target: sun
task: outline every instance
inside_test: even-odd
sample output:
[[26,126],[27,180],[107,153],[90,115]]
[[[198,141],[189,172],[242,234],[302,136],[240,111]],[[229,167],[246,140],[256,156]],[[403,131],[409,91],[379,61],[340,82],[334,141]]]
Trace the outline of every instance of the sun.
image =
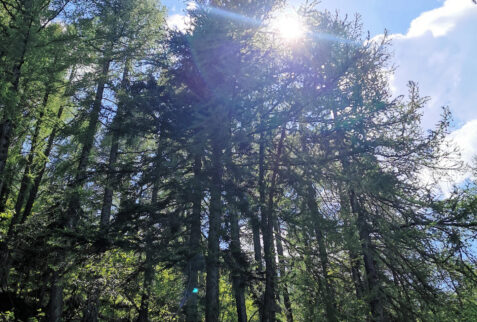
[[295,12],[291,10],[283,11],[278,13],[272,18],[270,22],[269,27],[272,33],[277,34],[281,38],[286,41],[292,41],[300,39],[304,37],[307,31],[305,24],[303,22],[303,18],[301,17]]

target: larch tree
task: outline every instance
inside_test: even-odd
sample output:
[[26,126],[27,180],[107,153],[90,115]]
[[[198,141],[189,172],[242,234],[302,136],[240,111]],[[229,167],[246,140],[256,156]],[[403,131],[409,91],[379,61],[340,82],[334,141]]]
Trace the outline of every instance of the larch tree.
[[323,10],[314,2],[303,5],[297,13],[302,23],[300,35],[284,35],[285,26],[277,26],[285,1],[200,1],[188,6],[185,30],[167,29],[164,9],[155,0],[0,0],[0,236],[1,254],[0,317],[5,320],[146,321],[433,321],[474,320],[476,315],[475,268],[476,197],[474,181],[443,196],[434,183],[426,184],[422,178],[428,173],[447,175],[460,167],[451,161],[455,151],[446,146],[450,114],[446,108],[438,125],[428,132],[421,129],[422,112],[428,101],[411,81],[407,95],[394,97],[389,87],[392,47],[386,36],[374,39],[364,36],[359,19],[347,19]]

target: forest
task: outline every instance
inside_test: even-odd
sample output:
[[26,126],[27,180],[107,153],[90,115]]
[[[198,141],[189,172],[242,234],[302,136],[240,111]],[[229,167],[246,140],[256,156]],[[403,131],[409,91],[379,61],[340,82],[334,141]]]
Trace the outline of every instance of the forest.
[[[370,38],[359,19],[318,8],[318,2],[308,1],[297,10],[303,25],[286,24],[273,29],[273,18],[286,4],[281,0],[200,0],[188,7],[189,20],[186,29],[168,28],[165,7],[156,0],[0,0],[0,321],[265,321],[477,321],[477,187],[472,180],[443,194],[436,182],[443,176],[453,176],[464,166],[453,157],[459,153],[447,139],[453,115],[443,106],[439,122],[430,130],[421,127],[422,115],[429,98],[420,94],[418,83],[409,80],[408,92],[396,97],[390,91],[392,40],[388,37]],[[423,180],[425,174],[435,173],[436,181]]]

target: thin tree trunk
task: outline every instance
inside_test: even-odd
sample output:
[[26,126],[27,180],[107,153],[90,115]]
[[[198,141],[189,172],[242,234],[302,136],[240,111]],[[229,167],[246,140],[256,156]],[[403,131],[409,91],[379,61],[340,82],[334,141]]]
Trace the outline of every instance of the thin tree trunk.
[[99,285],[95,285],[92,290],[90,295],[89,293],[88,296],[86,307],[83,313],[82,322],[97,322],[98,320],[98,310],[100,297],[100,293],[101,293]]
[[[94,140],[101,110],[103,96],[110,65],[110,61],[108,60],[103,63],[95,97],[89,119],[89,123],[85,135],[74,182],[71,184],[71,188],[81,187],[87,178],[86,172],[89,162],[90,155],[94,145]],[[71,228],[75,227],[81,211],[79,195],[77,194],[73,194],[68,207],[68,217],[66,221],[67,227]]]
[[351,211],[350,207],[349,198],[346,199],[344,189],[340,188],[340,204],[341,210],[340,210],[342,218],[344,218],[346,227],[345,232],[346,247],[348,248],[348,252],[349,256],[351,273],[352,280],[355,287],[356,296],[358,300],[363,300],[364,293],[364,289],[360,269],[360,260],[358,252],[357,247],[359,248],[359,237],[355,235],[356,227],[353,223],[353,218],[351,218]]
[[100,220],[100,231],[104,232],[108,230],[111,214],[113,198],[115,178],[116,174],[114,173],[117,160],[118,153],[119,147],[119,136],[116,131],[113,131],[111,140],[112,140],[109,156],[107,178],[106,178],[104,194],[103,199],[103,204],[101,209]]
[[365,215],[361,209],[358,199],[353,190],[350,191],[350,196],[352,211],[357,214],[357,227],[359,231],[359,236],[361,243],[362,252],[366,275],[367,283],[367,296],[373,322],[374,321],[379,322],[384,321],[384,312],[381,289],[379,283],[377,264],[374,257],[373,248],[369,227]]
[[44,110],[48,102],[49,90],[47,89],[44,96],[42,105],[42,109],[39,116],[31,141],[29,154],[27,160],[21,182],[20,188],[15,205],[15,212],[12,218],[9,228],[8,232],[7,239],[11,238],[14,234],[15,226],[21,216],[21,211],[24,204],[25,198],[28,191],[31,185],[30,172],[32,168],[38,142],[39,135],[43,120]]
[[[258,211],[259,209],[259,214],[255,214],[252,220],[252,228],[254,248],[254,258],[257,265],[257,271],[262,277],[263,271],[263,261],[261,247],[260,228],[262,231],[263,240],[265,240],[265,232],[264,227],[266,226],[265,207],[266,209],[265,200],[266,200],[265,191],[265,134],[262,128],[259,140],[258,180],[259,202]],[[258,292],[253,289],[254,300],[259,309],[260,318],[264,317],[264,294],[262,294],[261,284],[259,286]]]
[[[10,255],[10,251],[8,243],[8,233],[7,238],[0,242],[0,261],[4,264],[0,266],[0,289],[7,289],[10,270],[10,263],[11,259]],[[2,193],[0,201],[0,208],[1,206],[0,212],[5,211],[6,202],[10,192],[9,190],[11,186],[10,182],[11,178],[10,177],[7,183],[6,179],[8,179],[4,177],[2,182],[3,184],[1,193]]]
[[47,318],[49,322],[57,322],[61,321],[62,312],[63,306],[63,290],[62,279],[60,278],[58,270],[53,270],[52,283],[50,287],[50,297],[47,314]]
[[[108,73],[109,71],[110,61],[108,60],[103,63],[101,74],[99,79],[96,93],[89,119],[89,123],[84,136],[83,144],[74,181],[70,184],[70,188],[73,189],[80,187],[84,184],[87,178],[87,174],[86,173],[89,162],[90,155],[94,145],[94,141],[102,105],[102,101]],[[80,199],[78,194],[74,193],[70,198],[65,219],[63,218],[67,227],[73,229],[79,219],[81,211]]]
[[262,215],[262,221],[263,241],[264,247],[265,269],[265,291],[263,300],[263,304],[261,322],[270,322],[275,321],[275,314],[276,308],[275,295],[275,255],[273,249],[273,231],[269,229],[269,221],[271,215],[268,213],[272,211],[267,209]]
[[[103,63],[95,97],[90,115],[89,122],[84,139],[75,179],[70,185],[71,190],[82,186],[85,182],[87,177],[86,172],[89,161],[90,154],[94,144],[94,138],[97,130],[97,126],[101,110],[102,100],[110,65],[110,61],[108,60]],[[70,198],[66,212],[62,216],[60,224],[69,229],[74,229],[80,217],[81,211],[80,197],[77,193],[73,193]],[[58,273],[59,272],[55,272],[52,282],[50,293],[50,297],[55,300],[50,302],[49,313],[62,312],[63,285]],[[61,316],[54,314],[48,317],[48,321],[53,322],[60,321]],[[57,261],[61,262],[65,254],[58,254]],[[57,305],[61,305],[61,307],[54,307]]]
[[[123,120],[123,108],[124,103],[120,101],[118,104],[117,111],[111,126],[111,139],[112,141],[109,155],[108,170],[103,200],[103,204],[100,217],[100,230],[104,232],[108,229],[111,213],[111,212],[115,181],[115,169],[118,157],[120,133]],[[128,83],[129,65],[129,61],[126,60],[120,89],[125,90]]]
[[[45,149],[43,153],[45,160],[41,165],[37,173],[36,173],[34,182],[32,187],[29,192],[29,193],[23,212],[20,223],[23,223],[30,215],[39,190],[40,185],[47,165],[49,156],[52,150],[55,139],[59,129],[58,123],[55,124],[48,138],[48,141]],[[73,66],[72,70],[71,70],[67,87],[65,94],[66,98],[70,93],[71,89],[76,70],[75,66]],[[61,105],[58,110],[56,118],[57,118],[58,122],[60,121],[65,107]]]
[[[238,317],[240,321],[247,321],[247,315],[245,301],[246,278],[245,273],[247,264],[241,250],[239,220],[239,216],[235,213],[231,213],[230,217],[231,233],[232,236],[230,246],[232,258],[232,266],[231,277],[236,303]],[[252,211],[249,202],[246,189],[239,187],[243,182],[243,178],[238,174],[234,179],[234,185],[239,188],[229,194],[236,195],[238,202],[238,209],[242,215],[242,218],[248,218],[252,227],[254,254],[255,263],[260,263],[261,268],[260,223],[255,212]],[[252,288],[252,295],[256,304],[260,306],[259,298]],[[227,161],[233,164],[231,159]],[[230,150],[227,155],[231,155]]]
[[141,301],[138,319],[138,322],[146,322],[150,320],[148,315],[149,311],[149,304],[151,292],[151,287],[153,282],[154,276],[154,269],[152,248],[153,236],[152,237],[153,229],[149,226],[153,224],[151,219],[150,223],[147,228],[145,244],[145,255],[146,253],[143,286],[143,291],[141,297]]
[[286,132],[285,126],[283,126],[281,132],[280,138],[277,147],[272,174],[266,210],[262,216],[262,225],[264,245],[264,253],[266,268],[264,302],[263,300],[264,305],[261,320],[263,322],[274,322],[276,318],[277,305],[276,300],[276,267],[274,245],[274,237],[273,233],[274,223],[274,198],[280,158],[283,147],[283,143]]
[[[365,287],[364,287],[361,275],[360,266],[361,260],[359,257],[359,246],[360,240],[359,236],[356,236],[356,226],[353,225],[356,221],[353,215],[357,214],[357,210],[353,200],[348,196],[351,196],[349,189],[340,185],[339,188],[340,205],[341,209],[340,209],[342,217],[345,218],[345,226],[346,224],[345,232],[346,248],[347,246],[350,261],[351,275],[355,289],[356,296],[358,300],[364,300]],[[340,161],[342,169],[350,169],[349,161],[345,158],[341,156]],[[345,145],[345,135],[341,129],[337,131],[337,136]],[[333,109],[333,114],[334,116],[338,115],[336,109]],[[341,150],[337,152],[341,155]]]
[[308,192],[307,201],[308,207],[312,216],[315,234],[318,244],[318,249],[321,267],[322,269],[324,283],[323,294],[323,298],[325,305],[326,313],[328,321],[337,321],[336,312],[336,304],[333,287],[329,275],[329,261],[323,234],[322,226],[324,219],[319,210],[315,198],[316,198],[315,191],[311,183],[308,183]]
[[[309,234],[313,234],[313,228],[310,227],[309,231],[305,231],[303,236],[304,250],[304,261],[305,267],[307,272],[313,272],[316,270],[315,265],[312,260],[312,255],[314,251],[311,245],[310,238]],[[312,293],[307,296],[308,301],[307,310],[305,318],[306,321],[313,321],[313,320],[317,314],[316,312],[320,312],[321,311],[318,305],[319,297]],[[319,292],[322,292],[323,286],[322,278],[319,274],[315,274],[318,281],[319,288]]]
[[[275,218],[275,222],[274,226],[275,232],[276,245],[278,257],[279,265],[280,279],[284,279],[286,275],[286,264],[284,258],[284,254],[282,242],[281,229],[277,218]],[[287,283],[283,281],[283,285],[282,289],[285,309],[285,314],[288,322],[293,322],[293,316],[292,312],[291,303],[288,290]]]
[[201,172],[202,164],[200,154],[196,153],[194,156],[194,164],[193,168],[194,178],[194,182],[192,206],[192,212],[190,220],[190,231],[189,248],[190,246],[189,260],[188,285],[185,296],[187,301],[185,309],[186,318],[186,322],[194,322],[199,321],[198,310],[198,274],[201,263],[201,250],[200,246],[201,238],[201,207],[202,199],[201,176]]
[[[256,217],[256,222],[252,222],[253,233],[254,243],[254,255],[258,265],[259,272],[262,272],[263,268],[260,238],[260,225],[266,221],[265,215],[264,215],[266,206],[265,203],[266,196],[265,195],[265,183],[264,179],[265,175],[265,139],[263,131],[260,133],[259,152],[259,171],[258,178],[259,200],[259,209],[260,215]],[[263,226],[262,228],[262,234],[263,232]]]
[[219,321],[219,283],[220,235],[220,231],[222,212],[221,200],[222,186],[222,152],[220,138],[212,137],[212,165],[211,176],[210,199],[209,221],[208,242],[208,253],[206,265],[207,274],[206,281],[206,322],[214,322]]
[[359,256],[354,250],[350,248],[349,253],[351,269],[353,283],[355,287],[356,296],[358,300],[363,300],[363,294],[364,294],[362,278],[361,279],[360,264],[360,260]]
[[3,180],[0,180],[0,212],[4,212],[6,208],[6,203],[8,199],[10,193],[11,185],[13,179],[12,177],[11,170],[7,168],[6,173],[11,173],[7,176],[4,176]]
[[[31,140],[30,149],[21,182],[20,190],[19,190],[14,210],[15,210],[10,223],[2,251],[2,261],[5,265],[1,270],[1,281],[2,285],[8,285],[9,274],[11,262],[10,251],[8,247],[8,243],[15,234],[16,226],[21,216],[20,212],[24,203],[25,196],[28,191],[29,186],[31,185],[30,172],[33,163],[35,151],[37,147],[38,139],[43,119],[42,120],[44,114],[42,109]],[[45,108],[48,100],[49,93],[48,90],[45,94],[43,102],[43,108]]]
[[[52,150],[55,138],[58,131],[58,125],[55,125],[53,129],[48,138],[48,141],[45,149],[43,153],[45,160],[41,165],[39,170],[35,177],[33,184],[29,192],[27,200],[19,223],[23,223],[28,218],[31,213],[33,206],[35,200],[38,193],[42,178],[46,169],[46,166],[48,162],[47,160]],[[64,106],[60,106],[57,115],[57,119],[60,120],[64,110]]]
[[231,234],[231,240],[230,247],[232,258],[232,265],[233,265],[231,273],[232,277],[232,284],[236,305],[238,320],[240,322],[247,322],[247,317],[245,301],[245,280],[243,275],[242,258],[240,239],[240,231],[238,218],[237,214],[233,209],[230,214]]
[[28,189],[31,183],[30,174],[32,168],[34,157],[36,151],[38,138],[42,121],[43,113],[41,113],[40,118],[37,123],[33,136],[32,135],[31,145],[27,161],[22,178],[20,188],[15,205],[15,213],[10,225],[9,232],[10,236],[13,232],[14,228],[20,216]]
[[258,217],[257,214],[251,214],[251,219],[250,219],[252,231],[253,243],[254,255],[254,259],[258,266],[259,271],[263,270],[262,265],[261,243],[260,228],[260,222]]
[[[2,121],[0,125],[0,179],[3,183],[5,174],[4,172],[7,162],[9,149],[11,141],[11,137],[13,133],[14,126],[10,112],[6,106],[5,109]],[[29,16],[28,23],[28,28],[25,36],[21,44],[22,48],[21,53],[16,64],[14,65],[13,69],[12,90],[14,96],[18,93],[21,75],[21,69],[25,61],[25,57],[27,50],[28,44],[30,40],[31,33],[31,29],[33,22],[33,18]]]
[[8,157],[8,153],[10,145],[12,131],[13,127],[13,123],[11,119],[4,119],[0,125],[0,174],[1,174],[0,178],[2,182],[2,186],[6,184],[4,182],[6,177],[4,171]]
[[145,322],[149,321],[149,305],[151,294],[151,288],[154,281],[154,254],[153,245],[154,237],[155,213],[157,209],[158,196],[160,181],[162,159],[163,139],[164,139],[162,131],[160,131],[160,136],[158,140],[157,155],[157,160],[155,163],[155,176],[151,196],[151,201],[152,211],[149,215],[146,228],[145,243],[145,256],[146,254],[144,270],[143,289],[141,296],[141,303],[139,311],[138,322]]
[[[123,120],[123,108],[124,103],[119,100],[116,113],[111,125],[111,144],[108,163],[108,170],[105,187],[100,217],[100,232],[106,232],[108,231],[111,213],[114,189],[115,184],[117,183],[115,179],[116,175],[115,173],[118,156],[119,146],[120,132]],[[88,299],[88,306],[83,318],[86,321],[92,320],[96,321],[97,319],[100,291],[99,287],[91,293],[92,299]],[[121,85],[121,90],[125,90],[128,83],[129,67],[129,60],[127,59],[124,67]],[[147,306],[143,311],[143,303],[141,303],[141,309],[142,315],[147,315]]]
[[[19,221],[23,223],[21,211],[27,194],[31,188],[31,182],[30,173],[32,169],[35,154],[45,111],[48,101],[50,93],[50,88],[48,87],[45,92],[42,103],[40,112],[31,141],[29,153],[22,178],[20,187],[14,209],[15,210],[9,226],[2,255],[4,264],[1,274],[2,285],[7,285],[11,262],[10,253],[7,242],[14,236],[16,227]],[[0,180],[0,186],[2,186],[2,193],[0,199],[0,212],[4,210],[5,206],[11,187],[11,181],[12,175],[8,175],[10,180]],[[22,65],[25,52],[25,48],[22,54],[21,63],[18,67],[17,75],[15,79],[14,89],[18,90],[21,66]]]

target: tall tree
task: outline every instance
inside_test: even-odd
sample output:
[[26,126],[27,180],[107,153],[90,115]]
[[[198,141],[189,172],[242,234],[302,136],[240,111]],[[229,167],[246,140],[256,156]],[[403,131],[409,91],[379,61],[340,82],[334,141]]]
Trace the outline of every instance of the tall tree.
[[424,133],[420,125],[422,111],[428,99],[420,96],[417,85],[410,82],[408,96],[393,97],[389,87],[390,59],[388,38],[363,37],[359,20],[349,20],[319,9],[316,3],[308,3],[299,10],[303,26],[301,35],[294,38],[284,37],[273,21],[280,20],[282,1],[201,1],[189,6],[186,30],[164,29],[163,10],[154,0],[37,1],[0,1],[0,71],[0,144],[0,211],[0,241],[3,262],[0,295],[0,320],[97,320],[274,321],[356,320],[361,321],[476,320],[475,231],[475,185],[454,188],[448,198],[437,191],[437,185],[423,182],[423,174],[439,170],[442,176],[449,170],[441,165],[453,151],[445,146],[450,116],[445,108],[441,122],[432,130]]

